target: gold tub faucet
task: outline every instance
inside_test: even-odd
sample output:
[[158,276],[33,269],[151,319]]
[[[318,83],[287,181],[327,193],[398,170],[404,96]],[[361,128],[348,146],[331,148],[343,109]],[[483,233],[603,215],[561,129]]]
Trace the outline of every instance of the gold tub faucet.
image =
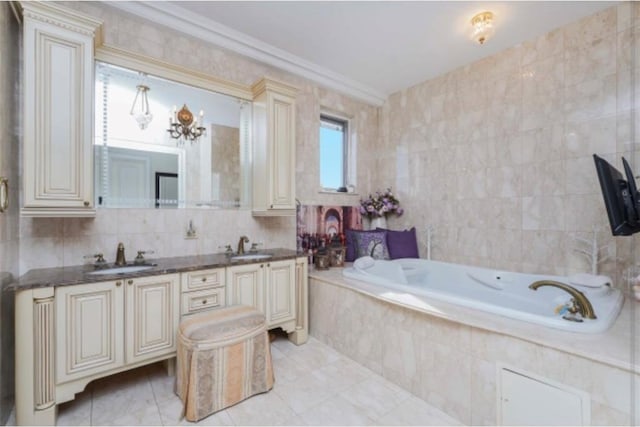
[[535,291],[540,287],[547,286],[555,287],[563,290],[572,296],[572,306],[568,309],[572,314],[579,313],[583,318],[596,319],[595,312],[592,305],[585,295],[580,291],[569,285],[559,282],[551,280],[540,280],[529,285],[529,288]]
[[122,266],[126,265],[125,254],[124,246],[122,242],[120,242],[117,247],[116,261],[113,263],[117,266]]

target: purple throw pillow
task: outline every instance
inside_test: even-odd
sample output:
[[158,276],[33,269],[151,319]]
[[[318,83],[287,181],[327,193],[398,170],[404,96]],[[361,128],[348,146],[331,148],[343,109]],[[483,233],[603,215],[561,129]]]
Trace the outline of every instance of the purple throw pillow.
[[408,230],[400,231],[378,228],[375,230],[386,231],[387,235],[387,243],[390,259],[407,258],[419,258],[419,252],[415,227]]
[[357,254],[356,243],[354,235],[365,232],[367,231],[362,230],[346,229],[345,232],[345,242],[346,246],[345,261],[348,262],[352,262],[358,257]]
[[387,244],[387,233],[384,231],[365,231],[354,234],[355,246],[356,251],[354,256],[357,258],[365,256],[370,256],[375,259],[383,259],[387,260],[390,259]]

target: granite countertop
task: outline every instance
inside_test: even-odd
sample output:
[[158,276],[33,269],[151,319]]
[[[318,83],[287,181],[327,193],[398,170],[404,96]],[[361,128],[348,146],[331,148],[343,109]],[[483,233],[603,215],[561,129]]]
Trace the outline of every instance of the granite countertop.
[[[259,260],[231,260],[225,253],[151,259],[147,259],[145,264],[154,266],[145,270],[127,273],[95,275],[87,274],[97,270],[92,264],[88,264],[75,266],[37,269],[30,270],[17,280],[5,287],[5,290],[14,291],[19,291],[37,288],[63,286],[99,282],[129,278],[167,274],[233,266],[290,259],[300,256],[295,250],[277,248],[259,251],[259,254],[270,254],[271,258]],[[106,268],[118,267],[110,263]],[[134,265],[131,261],[126,266]]]
[[389,292],[388,288],[347,278],[342,275],[342,268],[333,268],[324,272],[310,268],[308,277],[353,290],[381,300],[398,304],[437,317],[473,327],[511,336],[537,344],[553,348],[581,357],[640,374],[640,361],[632,357],[633,354],[640,354],[640,328],[630,327],[640,322],[640,302],[627,297],[620,314],[612,326],[602,333],[592,334],[569,332],[542,326],[532,323],[432,299],[426,299],[417,296],[413,297],[401,292]]

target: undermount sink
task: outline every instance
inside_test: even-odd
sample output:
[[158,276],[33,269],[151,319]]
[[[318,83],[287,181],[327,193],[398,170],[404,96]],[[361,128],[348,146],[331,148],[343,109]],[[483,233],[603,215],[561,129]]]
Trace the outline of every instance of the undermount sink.
[[272,257],[272,255],[268,254],[245,254],[244,255],[240,255],[232,256],[230,259],[233,261],[248,260],[260,260],[267,259]]
[[129,266],[116,267],[107,269],[98,270],[91,272],[86,274],[93,275],[99,275],[118,274],[131,273],[146,270],[155,267],[151,265],[133,265]]

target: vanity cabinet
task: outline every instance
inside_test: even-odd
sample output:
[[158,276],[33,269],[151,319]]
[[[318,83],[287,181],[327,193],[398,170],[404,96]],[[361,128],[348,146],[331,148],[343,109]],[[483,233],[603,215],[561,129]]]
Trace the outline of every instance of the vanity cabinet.
[[225,306],[226,303],[225,298],[225,268],[218,268],[216,269],[201,270],[194,272],[183,273],[181,279],[181,315],[184,316],[200,312],[206,310]]
[[93,190],[93,93],[94,41],[99,41],[101,22],[47,2],[20,2],[24,20],[24,75],[23,202],[21,214],[25,216],[95,216]]
[[277,81],[265,78],[253,85],[252,89],[254,97],[253,112],[254,135],[252,172],[253,176],[253,196],[252,213],[256,216],[278,216],[295,215],[296,204],[295,199],[295,98],[297,90],[293,87]]
[[296,307],[296,265],[295,260],[285,260],[265,263],[227,267],[227,292],[229,305],[241,304],[255,307],[265,314],[268,328],[280,327],[289,333],[295,331]]
[[179,322],[179,275],[175,274],[61,287],[55,290],[56,321],[57,383],[62,383],[86,377],[123,366],[133,364],[175,352],[176,348],[175,332]]

